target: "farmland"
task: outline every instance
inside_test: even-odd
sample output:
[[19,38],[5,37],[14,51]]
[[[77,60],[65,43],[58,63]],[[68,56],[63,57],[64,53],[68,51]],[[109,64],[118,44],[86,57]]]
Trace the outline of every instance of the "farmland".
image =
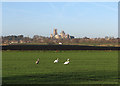
[[[33,51],[14,51],[8,50],[6,51],[2,51],[2,65],[3,69],[2,73],[3,80],[3,84],[117,84],[118,82],[118,51],[102,51],[88,50],[80,51],[82,50],[58,51],[37,51],[39,50]],[[65,65],[63,64],[66,60],[68,58],[70,59],[70,63],[69,65]],[[53,61],[57,58],[59,58],[59,63],[54,64]],[[35,62],[39,57],[40,59],[40,60],[39,64],[35,64]]]

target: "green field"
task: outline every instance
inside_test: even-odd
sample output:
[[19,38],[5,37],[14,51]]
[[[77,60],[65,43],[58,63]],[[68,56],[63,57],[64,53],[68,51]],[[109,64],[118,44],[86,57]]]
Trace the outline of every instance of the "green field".
[[[75,51],[57,51],[59,52],[53,51],[2,51],[2,62],[3,72],[2,70],[3,76],[3,84],[117,84],[118,82],[118,51],[89,51],[82,51],[78,50],[78,51],[73,50]],[[70,63],[69,65],[65,65],[63,64],[66,60],[68,58],[70,59]],[[59,63],[54,64],[53,61],[57,58],[59,58]],[[40,62],[39,64],[35,64],[35,61],[39,58],[40,58]]]

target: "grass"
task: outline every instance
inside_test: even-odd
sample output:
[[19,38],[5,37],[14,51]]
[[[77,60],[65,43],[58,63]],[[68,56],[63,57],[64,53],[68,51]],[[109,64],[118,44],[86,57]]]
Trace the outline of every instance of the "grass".
[[[118,82],[118,58],[118,51],[89,51],[85,50],[87,51],[57,51],[59,52],[53,51],[3,51],[2,54],[2,62],[3,72],[2,70],[3,76],[3,84],[117,84]],[[63,64],[64,62],[68,57],[70,59],[70,63],[69,65],[65,65]],[[59,63],[55,64],[52,62],[57,58],[59,58]],[[39,58],[40,58],[40,62],[39,64],[35,64],[35,61]]]

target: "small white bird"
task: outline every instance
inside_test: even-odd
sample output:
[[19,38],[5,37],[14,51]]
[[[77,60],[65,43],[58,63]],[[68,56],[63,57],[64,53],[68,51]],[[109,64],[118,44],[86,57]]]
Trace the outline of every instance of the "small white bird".
[[58,57],[54,62],[54,63],[58,63],[59,62]]
[[66,62],[63,63],[65,64],[69,64],[70,61],[69,60],[68,58]]
[[37,59],[36,64],[39,64],[39,57],[38,60]]

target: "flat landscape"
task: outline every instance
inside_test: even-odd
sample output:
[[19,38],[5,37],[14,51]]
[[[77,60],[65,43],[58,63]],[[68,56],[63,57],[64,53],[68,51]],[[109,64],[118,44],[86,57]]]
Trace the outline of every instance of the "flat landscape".
[[[6,51],[2,51],[2,62],[3,72],[2,70],[3,76],[3,84],[118,84],[118,51],[104,51],[88,50],[80,51],[82,50],[60,51],[17,51],[8,50]],[[70,63],[67,65],[62,64],[69,58],[70,59]],[[59,58],[59,63],[53,64],[55,63],[53,63],[56,58]],[[35,64],[35,63],[38,58],[40,58],[39,64]]]

